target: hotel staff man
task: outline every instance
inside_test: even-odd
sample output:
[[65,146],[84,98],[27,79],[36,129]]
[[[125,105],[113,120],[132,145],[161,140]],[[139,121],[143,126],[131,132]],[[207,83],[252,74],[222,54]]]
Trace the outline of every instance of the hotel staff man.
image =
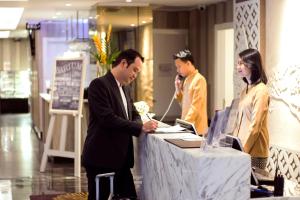
[[[194,60],[192,55],[190,51],[186,49],[179,52],[173,56],[178,74],[175,79],[176,97],[180,104],[182,109],[181,119],[185,120],[194,124],[196,129],[198,133],[202,135],[207,133],[208,124],[207,115],[207,86],[206,79],[197,70],[194,65]],[[183,81],[180,77],[186,78]]]

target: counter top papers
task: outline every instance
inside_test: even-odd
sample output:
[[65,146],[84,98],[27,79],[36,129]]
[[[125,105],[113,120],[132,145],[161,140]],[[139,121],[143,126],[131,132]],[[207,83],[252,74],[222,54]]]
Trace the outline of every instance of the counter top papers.
[[175,126],[163,127],[158,127],[155,132],[158,133],[156,132],[167,133],[172,133],[185,132],[185,128],[184,128],[179,125],[173,125]]

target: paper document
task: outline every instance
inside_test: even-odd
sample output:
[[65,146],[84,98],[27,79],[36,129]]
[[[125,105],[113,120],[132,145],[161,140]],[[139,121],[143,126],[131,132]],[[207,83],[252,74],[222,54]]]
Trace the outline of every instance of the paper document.
[[181,132],[185,131],[185,128],[178,126],[180,125],[174,125],[176,126],[165,127],[161,127],[157,128],[155,132],[166,132],[170,133],[174,132],[172,133],[177,132]]
[[185,135],[181,137],[179,138],[186,141],[191,141],[204,140],[203,137],[193,134],[187,134],[189,135]]

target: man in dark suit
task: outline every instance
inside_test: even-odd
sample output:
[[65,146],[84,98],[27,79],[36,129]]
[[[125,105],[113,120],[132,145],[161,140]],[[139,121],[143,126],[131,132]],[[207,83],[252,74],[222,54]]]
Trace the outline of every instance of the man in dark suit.
[[[138,136],[143,132],[148,133],[153,132],[157,127],[157,122],[153,121],[149,121],[143,124],[140,117],[133,104],[130,93],[130,88],[129,84],[135,79],[142,68],[143,58],[137,51],[130,49],[122,51],[113,64],[112,69],[104,76],[93,80],[90,84],[88,91],[88,98],[90,114],[88,129],[82,155],[82,162],[86,170],[88,181],[89,200],[94,200],[96,187],[95,182],[95,175],[104,173],[115,172],[114,183],[114,194],[123,198],[136,199],[137,195],[135,189],[132,175],[130,170],[133,166],[134,162],[132,136]],[[106,200],[109,195],[109,180],[103,177],[100,181],[100,200]]]

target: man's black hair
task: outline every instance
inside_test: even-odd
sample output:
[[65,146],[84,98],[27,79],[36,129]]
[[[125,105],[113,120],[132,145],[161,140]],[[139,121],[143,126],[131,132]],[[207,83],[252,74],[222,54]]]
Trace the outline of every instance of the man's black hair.
[[138,56],[142,61],[143,63],[144,61],[144,57],[142,57],[140,53],[132,49],[129,49],[122,51],[116,59],[112,64],[112,67],[115,67],[121,63],[121,61],[125,59],[129,67],[132,63],[134,63],[135,60]]
[[187,49],[183,50],[182,50],[177,53],[173,55],[173,58],[174,60],[179,59],[183,61],[184,62],[190,61],[193,65],[194,63],[194,59],[191,52]]

